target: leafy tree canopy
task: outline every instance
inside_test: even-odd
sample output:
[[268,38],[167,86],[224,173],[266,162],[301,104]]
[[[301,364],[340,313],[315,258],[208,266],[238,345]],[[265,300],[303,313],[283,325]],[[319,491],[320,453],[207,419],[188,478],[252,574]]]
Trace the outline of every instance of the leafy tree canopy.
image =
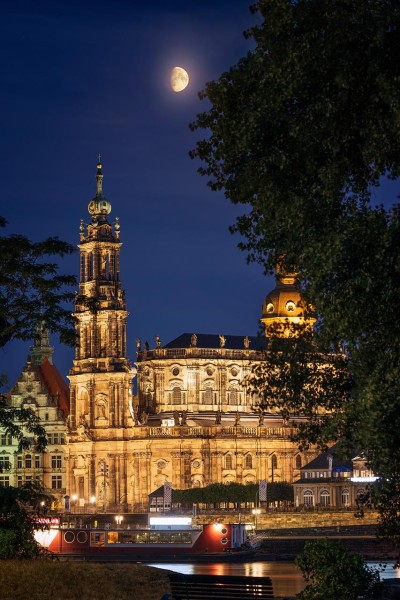
[[[257,493],[259,488],[258,484],[252,483],[246,485],[234,482],[227,484],[217,483],[201,488],[192,488],[181,490],[173,490],[173,503],[190,504],[221,504],[232,503],[236,504],[243,503],[256,503]],[[294,497],[293,492],[293,486],[285,482],[270,482],[267,487],[267,502],[277,502],[284,501],[293,502]]]
[[[244,213],[231,229],[242,235],[241,248],[246,251],[249,260],[259,261],[269,273],[279,263],[284,271],[297,273],[303,297],[317,311],[316,351],[336,353],[339,347],[344,348],[350,370],[351,400],[343,404],[340,419],[330,421],[332,440],[351,436],[353,446],[365,454],[374,469],[395,489],[399,488],[400,432],[400,321],[397,316],[400,291],[400,212],[398,204],[377,207],[374,194],[383,177],[397,179],[400,171],[400,4],[392,0],[372,0],[365,2],[350,0],[259,0],[252,9],[260,21],[246,33],[254,46],[238,63],[206,86],[200,97],[209,101],[210,109],[198,115],[191,129],[208,131],[208,136],[198,141],[192,156],[202,160],[200,172],[207,177],[212,188],[223,191],[234,204],[244,204]],[[387,517],[384,502],[391,494],[381,494],[383,523]],[[296,411],[296,401],[286,407]],[[400,531],[400,518],[393,516]]]
[[342,544],[325,539],[325,540],[312,541],[306,542],[304,552],[296,558],[295,562],[302,572],[307,585],[303,591],[296,596],[301,600],[361,600],[376,600],[381,597],[379,590],[379,571],[368,568],[361,556],[348,552]]
[[285,421],[290,423],[294,431],[291,437],[293,441],[297,442],[301,450],[306,450],[312,444],[318,444],[324,451],[331,440],[341,434],[341,438],[349,437],[349,445],[351,446],[351,435],[347,436],[347,420],[346,415],[352,402],[351,395],[352,384],[346,355],[341,352],[327,355],[317,351],[313,332],[307,323],[292,323],[287,320],[285,324],[286,337],[281,336],[281,323],[268,326],[268,343],[264,360],[254,366],[246,384],[255,401],[254,408],[265,412],[279,412]]
[[[72,246],[55,238],[49,238],[42,242],[33,242],[21,235],[0,236],[0,347],[4,347],[12,339],[31,340],[38,334],[38,324],[44,322],[51,331],[59,333],[62,341],[73,344],[74,340],[74,328],[70,309],[66,303],[74,298],[69,286],[76,285],[76,277],[60,274],[57,259],[73,252]],[[32,484],[17,488],[0,486],[0,558],[31,557],[38,555],[39,547],[34,538],[34,526],[32,515],[42,512],[50,506],[51,499],[39,485]],[[34,443],[36,451],[43,451],[46,445],[46,431],[42,426],[38,417],[31,409],[11,408],[6,395],[0,395],[0,431],[18,440],[20,450],[26,449]],[[4,227],[6,223],[4,218],[0,217],[0,227]],[[0,379],[0,385],[4,385],[4,375]],[[7,464],[1,468],[7,469]]]
[[[24,236],[17,235],[0,236],[0,348],[13,339],[34,340],[39,322],[44,321],[49,330],[60,334],[61,341],[74,344],[74,327],[69,304],[73,299],[72,286],[76,286],[76,277],[60,274],[56,259],[72,253],[75,249],[71,245],[56,238],[49,238],[41,242],[32,242]],[[5,226],[5,220],[0,217],[0,226]]]
[[41,527],[35,522],[35,517],[45,515],[50,508],[53,498],[44,492],[40,485],[32,482],[19,488],[9,487],[0,487],[0,559],[23,558],[32,558],[40,555],[41,549],[34,536],[34,530]]

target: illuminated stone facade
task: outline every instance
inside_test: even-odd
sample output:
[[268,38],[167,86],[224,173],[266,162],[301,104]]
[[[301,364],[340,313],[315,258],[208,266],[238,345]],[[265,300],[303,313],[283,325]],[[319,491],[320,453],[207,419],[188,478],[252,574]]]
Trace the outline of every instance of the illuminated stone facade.
[[[46,431],[48,443],[45,453],[38,453],[33,447],[26,451],[19,452],[17,441],[9,434],[0,431],[0,485],[18,487],[28,482],[37,480],[41,481],[46,490],[56,498],[56,506],[63,507],[63,498],[66,492],[66,468],[65,423],[69,408],[68,393],[68,388],[63,378],[53,363],[52,357],[53,349],[50,345],[48,332],[45,328],[41,328],[34,345],[30,350],[30,355],[17,381],[6,398],[7,405],[11,408],[18,408],[31,409],[41,419],[41,423]],[[25,432],[28,438],[29,433]]]
[[[70,376],[70,414],[68,422],[68,475],[67,490],[72,502],[87,508],[91,499],[100,508],[111,510],[147,510],[149,494],[169,480],[175,489],[206,485],[213,482],[293,481],[299,477],[301,466],[316,454],[301,455],[287,438],[292,428],[277,415],[269,414],[260,417],[246,391],[244,381],[255,362],[263,360],[265,339],[218,335],[184,334],[165,346],[157,336],[154,349],[137,341],[138,394],[134,399],[131,394],[134,372],[126,356],[126,307],[120,279],[119,258],[121,245],[118,219],[113,227],[107,220],[112,207],[102,192],[102,170],[98,163],[96,197],[88,204],[92,222],[86,227],[82,222],[80,240],[80,287],[75,310],[79,342]],[[299,319],[299,298],[292,281],[289,289],[279,280],[272,302],[277,302],[279,316]],[[280,302],[282,294],[289,294],[284,303]],[[268,319],[268,306],[262,322]],[[295,304],[295,316],[290,302]]]
[[[340,456],[339,444],[336,444],[321,454],[309,463],[303,466],[300,472],[300,479],[294,482],[295,506],[316,507],[351,508],[358,507],[368,493],[368,489],[373,485],[377,478],[364,457],[355,454],[351,460],[345,460]],[[354,515],[360,517],[362,513]]]
[[[68,397],[62,411],[52,395],[42,389],[33,359],[28,362],[11,397],[19,405],[32,401],[35,409],[49,428],[49,445],[43,465],[37,473],[51,490],[51,457],[62,455],[62,486],[57,493],[68,496],[71,508],[86,510],[130,511],[147,510],[149,494],[169,480],[176,489],[218,482],[294,481],[300,477],[300,467],[314,458],[315,453],[300,454],[288,438],[292,426],[273,413],[261,416],[253,405],[256,401],[246,391],[245,380],[254,365],[264,359],[266,338],[186,333],[164,346],[156,336],[154,349],[136,340],[137,365],[133,368],[127,357],[126,320],[128,315],[120,275],[120,226],[117,218],[112,225],[108,220],[112,207],[103,192],[102,165],[97,166],[96,194],[89,204],[90,223],[80,225],[80,281],[75,303],[77,338],[75,357],[70,373],[69,415],[66,420]],[[293,277],[277,279],[277,286],[267,297],[263,307],[262,321],[267,333],[269,322],[301,321],[303,313]],[[34,360],[47,362],[45,341]],[[66,445],[53,446],[56,433],[66,435]],[[11,456],[15,448],[0,448],[1,456]],[[132,385],[137,369],[137,397],[132,395]]]

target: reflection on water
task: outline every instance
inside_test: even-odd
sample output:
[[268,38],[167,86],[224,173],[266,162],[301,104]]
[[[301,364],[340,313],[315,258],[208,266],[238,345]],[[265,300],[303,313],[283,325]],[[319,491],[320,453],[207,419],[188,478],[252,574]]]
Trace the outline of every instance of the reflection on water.
[[179,564],[153,563],[151,566],[189,574],[235,575],[263,577],[268,576],[271,578],[275,596],[293,596],[304,588],[304,582],[301,573],[293,563],[289,562],[271,562],[257,561],[259,562],[237,563],[215,563]]
[[393,561],[386,562],[367,562],[367,565],[372,568],[380,570],[380,575],[381,579],[396,578],[400,578],[400,569],[395,567]]
[[[304,588],[305,584],[300,572],[294,563],[290,562],[271,561],[273,562],[259,561],[258,562],[238,563],[199,563],[195,564],[175,563],[152,563],[151,566],[187,574],[237,575],[262,577],[267,576],[271,578],[273,585],[274,593],[275,597],[294,596]],[[393,562],[385,563],[385,569],[382,571],[382,564],[378,562],[367,562],[368,566],[381,570],[381,579],[394,578],[392,577],[400,578],[400,569],[395,569]]]

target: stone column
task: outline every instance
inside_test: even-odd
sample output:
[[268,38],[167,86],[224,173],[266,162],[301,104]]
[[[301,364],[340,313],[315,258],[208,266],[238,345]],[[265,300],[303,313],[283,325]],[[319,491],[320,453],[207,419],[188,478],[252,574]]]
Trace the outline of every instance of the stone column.
[[71,385],[70,392],[70,413],[69,422],[71,430],[75,430],[76,426],[76,387],[75,385]]

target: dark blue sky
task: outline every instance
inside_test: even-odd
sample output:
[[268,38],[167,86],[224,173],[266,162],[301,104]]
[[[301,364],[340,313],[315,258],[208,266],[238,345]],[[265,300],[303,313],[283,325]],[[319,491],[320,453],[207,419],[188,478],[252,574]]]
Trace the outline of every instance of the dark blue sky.
[[[81,217],[88,221],[87,204],[94,194],[97,153],[102,155],[105,193],[112,205],[112,217],[120,217],[122,248],[122,277],[130,313],[128,333],[129,359],[135,360],[135,339],[139,337],[153,346],[156,333],[164,344],[184,332],[256,335],[263,298],[273,284],[256,265],[249,266],[228,229],[240,212],[221,195],[210,191],[188,154],[197,139],[187,125],[208,105],[199,101],[196,93],[240,58],[251,47],[241,33],[257,19],[249,11],[250,0],[172,0],[34,1],[2,0],[0,26],[1,63],[0,110],[1,213],[9,223],[5,233],[24,233],[34,240],[55,235],[76,245]],[[0,354],[0,372],[7,372],[12,385],[25,363],[29,343],[11,343]],[[179,95],[169,89],[169,72],[176,64],[188,69],[191,84]],[[65,376],[72,362],[72,351],[59,346],[54,336],[55,362]],[[63,270],[78,274],[78,253],[63,264]]]
[[[5,233],[22,233],[35,240],[55,235],[74,244],[78,243],[80,218],[88,220],[87,205],[94,194],[97,154],[102,154],[105,193],[113,205],[112,217],[120,217],[122,248],[122,277],[130,313],[128,329],[128,357],[134,362],[137,336],[154,347],[154,335],[159,335],[164,344],[184,332],[253,335],[257,332],[263,298],[274,283],[257,265],[247,265],[245,255],[235,247],[239,241],[227,231],[243,208],[234,208],[224,196],[210,191],[188,154],[197,139],[187,125],[208,106],[196,96],[207,81],[217,78],[251,48],[241,33],[258,19],[248,11],[252,0],[102,0],[0,0],[0,115],[1,213],[9,223]],[[8,372],[10,385],[14,383],[24,364],[30,343],[12,343],[0,352],[0,372]],[[189,70],[190,86],[178,95],[169,88],[169,72],[176,64]],[[54,336],[56,365],[65,376],[72,362],[72,350],[59,346]],[[64,262],[63,271],[78,274],[78,253]],[[385,198],[390,203],[395,199],[399,186],[392,183]]]

